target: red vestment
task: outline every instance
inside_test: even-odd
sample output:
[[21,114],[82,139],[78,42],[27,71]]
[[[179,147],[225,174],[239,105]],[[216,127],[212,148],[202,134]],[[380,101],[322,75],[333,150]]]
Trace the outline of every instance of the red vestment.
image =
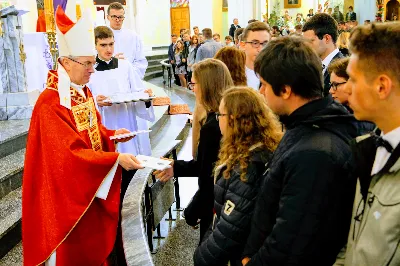
[[81,97],[76,90],[71,88],[71,95],[72,109],[70,110],[60,105],[60,100],[57,88],[57,72],[50,71],[48,77],[47,88],[40,96],[33,111],[28,137],[23,180],[22,211],[22,226],[24,265],[42,265],[56,250],[56,266],[62,266],[93,265],[97,266],[107,262],[108,257],[112,251],[116,239],[119,214],[120,188],[121,182],[121,170],[119,165],[113,180],[106,200],[95,197],[99,188],[118,159],[118,154],[115,150],[115,143],[109,140],[110,136],[114,135],[115,131],[106,129],[101,123],[99,114],[94,106],[91,92],[87,87],[83,89],[87,97]]

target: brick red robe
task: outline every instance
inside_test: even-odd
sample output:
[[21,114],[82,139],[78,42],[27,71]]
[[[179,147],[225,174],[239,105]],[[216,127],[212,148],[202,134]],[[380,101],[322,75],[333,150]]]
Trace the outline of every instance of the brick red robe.
[[118,227],[121,174],[119,165],[106,200],[95,197],[98,190],[107,175],[117,161],[118,155],[115,151],[115,144],[109,139],[116,131],[107,129],[101,124],[99,112],[94,111],[95,117],[90,125],[91,135],[89,136],[89,130],[82,130],[82,123],[79,130],[78,124],[88,119],[84,112],[74,114],[74,108],[81,103],[88,103],[93,97],[88,87],[84,88],[86,99],[79,95],[75,90],[71,88],[72,110],[61,106],[57,86],[57,72],[49,71],[47,88],[40,96],[34,108],[28,136],[23,182],[22,209],[22,228],[24,265],[42,265],[56,251],[56,266],[69,265],[98,265],[107,264],[107,260],[114,246]]

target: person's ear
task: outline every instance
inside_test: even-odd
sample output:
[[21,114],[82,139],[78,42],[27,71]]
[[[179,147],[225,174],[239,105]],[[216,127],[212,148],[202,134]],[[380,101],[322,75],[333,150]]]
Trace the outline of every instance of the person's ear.
[[393,89],[393,83],[392,78],[385,74],[383,74],[378,77],[376,81],[376,91],[378,95],[379,99],[385,99],[389,97]]
[[289,99],[292,93],[292,90],[290,86],[286,85],[285,85],[282,90],[281,93],[281,95],[280,96],[285,100]]

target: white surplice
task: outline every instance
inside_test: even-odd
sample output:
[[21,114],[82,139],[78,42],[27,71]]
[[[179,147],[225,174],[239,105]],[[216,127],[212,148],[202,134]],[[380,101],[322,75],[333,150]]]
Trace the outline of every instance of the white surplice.
[[[99,95],[103,95],[109,97],[126,93],[131,93],[144,92],[145,88],[141,79],[127,60],[122,59],[118,61],[118,67],[110,70],[96,71],[92,75],[90,79],[89,86],[95,98]],[[114,129],[125,128],[131,131],[148,130],[148,125],[147,121],[155,121],[153,106],[146,108],[145,103],[141,102],[114,104],[112,106],[98,107],[102,118],[102,122],[108,129]],[[149,133],[143,133],[136,136],[132,140],[125,143],[119,143],[117,150],[122,153],[129,153],[135,155],[141,154],[151,156],[151,150]]]
[[115,54],[122,53],[124,54],[124,58],[129,61],[132,65],[135,71],[142,80],[144,76],[148,65],[147,59],[144,54],[142,41],[138,35],[130,29],[126,29],[116,30],[112,29],[114,35],[115,45]]

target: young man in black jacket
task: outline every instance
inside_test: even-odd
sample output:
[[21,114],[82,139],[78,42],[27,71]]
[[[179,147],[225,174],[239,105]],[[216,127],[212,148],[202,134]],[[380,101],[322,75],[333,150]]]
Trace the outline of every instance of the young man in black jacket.
[[243,256],[243,265],[305,265],[332,266],[337,255],[346,243],[349,230],[356,182],[356,177],[352,174],[354,166],[352,162],[349,142],[357,136],[356,120],[343,106],[333,101],[331,97],[321,98],[322,82],[321,61],[311,48],[301,38],[285,37],[270,42],[261,52],[255,61],[255,70],[258,74],[262,83],[261,92],[266,99],[269,106],[281,119],[286,131],[268,167],[254,213],[251,230]]

